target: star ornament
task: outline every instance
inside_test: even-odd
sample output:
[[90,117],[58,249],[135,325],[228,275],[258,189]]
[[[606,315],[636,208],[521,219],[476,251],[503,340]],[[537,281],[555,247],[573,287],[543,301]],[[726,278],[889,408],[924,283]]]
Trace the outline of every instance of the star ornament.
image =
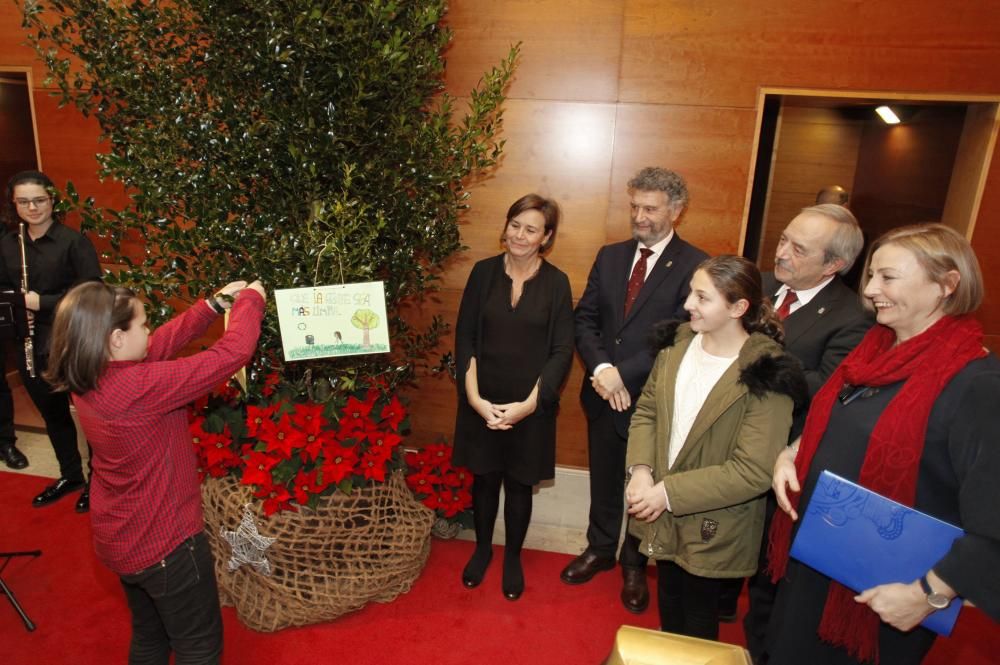
[[227,566],[229,571],[235,571],[244,564],[248,564],[263,575],[271,575],[270,564],[263,553],[277,539],[261,536],[258,532],[256,523],[249,504],[245,504],[242,521],[235,531],[229,531],[220,527],[220,536],[231,545],[232,553]]

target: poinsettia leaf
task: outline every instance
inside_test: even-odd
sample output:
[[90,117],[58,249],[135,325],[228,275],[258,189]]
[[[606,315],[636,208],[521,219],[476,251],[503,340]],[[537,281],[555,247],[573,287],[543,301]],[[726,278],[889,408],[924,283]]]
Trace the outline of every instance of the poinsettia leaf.
[[342,481],[337,485],[338,489],[345,494],[351,494],[353,490],[354,486],[352,479],[346,479]]

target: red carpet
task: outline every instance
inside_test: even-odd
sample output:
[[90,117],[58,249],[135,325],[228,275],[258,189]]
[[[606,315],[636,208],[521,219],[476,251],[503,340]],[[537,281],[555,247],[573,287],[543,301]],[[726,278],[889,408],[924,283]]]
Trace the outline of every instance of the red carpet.
[[[240,625],[232,608],[224,608],[225,636],[224,662],[233,665],[314,665],[326,663],[361,665],[412,664],[437,665],[558,663],[596,665],[608,654],[617,628],[624,623],[652,628],[657,621],[654,608],[637,617],[623,610],[617,598],[621,578],[611,571],[580,587],[568,587],[557,578],[570,556],[529,550],[524,553],[527,588],[520,602],[507,602],[500,593],[500,547],[481,587],[470,591],[463,588],[458,577],[473,545],[466,541],[435,541],[428,564],[411,592],[386,605],[375,604],[331,623],[270,634],[255,633]],[[34,477],[0,472],[0,551],[43,549],[40,559],[15,558],[1,575],[39,628],[30,634],[5,599],[0,599],[0,661],[5,665],[46,665],[50,663],[97,665],[125,662],[129,635],[128,612],[116,578],[96,561],[91,548],[88,517],[75,514],[69,499],[43,509],[30,508],[30,498],[49,481]],[[927,665],[988,665],[1000,651],[1000,628],[977,611],[965,609],[953,639],[938,641]],[[722,640],[740,644],[743,634],[737,625],[723,625]]]

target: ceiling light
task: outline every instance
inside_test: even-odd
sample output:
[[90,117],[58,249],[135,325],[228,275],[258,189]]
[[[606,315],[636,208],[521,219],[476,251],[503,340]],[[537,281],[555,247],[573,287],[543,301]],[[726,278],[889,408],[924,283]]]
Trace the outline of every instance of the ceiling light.
[[875,109],[876,112],[886,124],[900,124],[900,119],[894,111],[888,105],[882,105]]

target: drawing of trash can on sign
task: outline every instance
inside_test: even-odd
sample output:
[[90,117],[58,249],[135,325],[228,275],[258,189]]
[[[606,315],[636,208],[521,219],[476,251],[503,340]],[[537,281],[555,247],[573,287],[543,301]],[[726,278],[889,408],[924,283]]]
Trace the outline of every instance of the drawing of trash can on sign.
[[333,285],[275,290],[275,299],[285,360],[290,361],[317,358],[379,353],[386,353],[390,351],[383,281],[351,284]]

